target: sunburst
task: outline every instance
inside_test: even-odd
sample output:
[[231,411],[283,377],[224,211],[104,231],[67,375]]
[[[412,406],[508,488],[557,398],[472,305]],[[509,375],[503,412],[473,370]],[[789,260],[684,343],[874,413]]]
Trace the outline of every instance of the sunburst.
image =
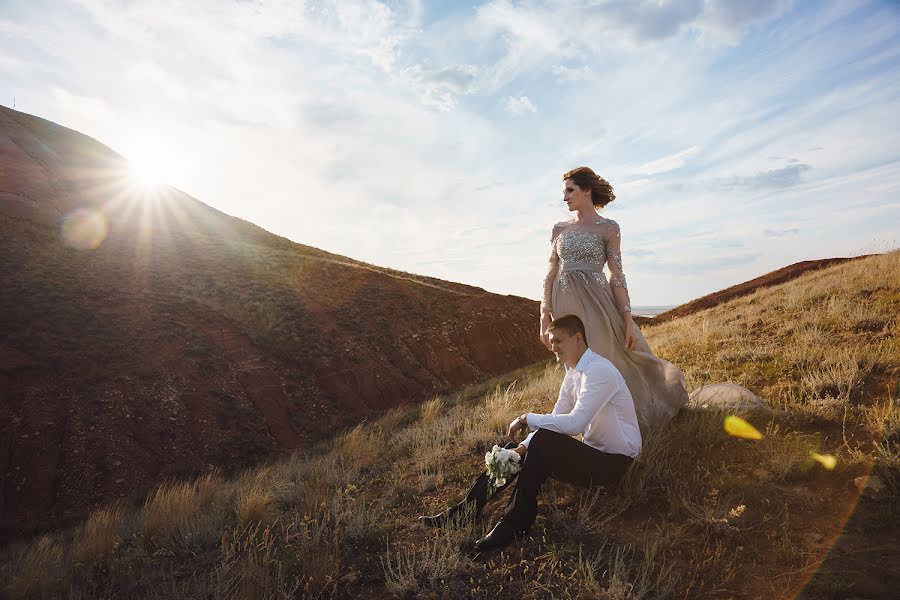
[[129,170],[130,176],[136,185],[143,188],[155,188],[165,184],[170,184],[178,169],[177,155],[169,148],[152,138],[143,138],[135,141],[126,155],[129,161]]

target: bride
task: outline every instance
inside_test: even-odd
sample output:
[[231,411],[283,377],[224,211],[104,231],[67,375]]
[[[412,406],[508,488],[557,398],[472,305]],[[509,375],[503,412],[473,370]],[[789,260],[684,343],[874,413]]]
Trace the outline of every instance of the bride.
[[[655,356],[633,320],[620,249],[621,237],[619,225],[614,221],[600,216],[598,211],[615,199],[612,186],[586,166],[565,173],[563,199],[574,218],[554,225],[551,237],[551,251],[541,307],[540,338],[549,349],[548,327],[553,319],[569,314],[576,314],[585,325],[589,347],[612,362],[622,374],[633,397],[638,419],[642,428],[663,423],[670,419],[688,399],[682,372],[672,364]],[[611,275],[608,282],[603,269],[605,263]]]

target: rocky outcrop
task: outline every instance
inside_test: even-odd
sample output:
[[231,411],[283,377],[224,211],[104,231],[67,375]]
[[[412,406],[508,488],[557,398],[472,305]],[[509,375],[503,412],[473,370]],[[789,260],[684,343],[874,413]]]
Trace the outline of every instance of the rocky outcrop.
[[690,393],[688,406],[698,409],[714,409],[735,412],[749,412],[756,411],[771,412],[771,408],[767,402],[746,388],[737,384],[729,383],[720,383],[716,384],[710,384],[697,389]]

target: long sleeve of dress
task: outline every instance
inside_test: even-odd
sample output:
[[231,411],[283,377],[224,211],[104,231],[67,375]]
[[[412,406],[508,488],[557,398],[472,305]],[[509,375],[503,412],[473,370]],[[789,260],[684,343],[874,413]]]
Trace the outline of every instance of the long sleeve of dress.
[[561,229],[560,223],[554,226],[551,235],[551,252],[548,263],[548,270],[543,283],[543,294],[540,309],[542,315],[551,313],[552,303],[552,299],[553,281],[556,277],[558,273],[560,260],[556,250],[555,240]]
[[610,221],[611,230],[610,235],[606,236],[606,249],[607,263],[610,273],[610,283],[613,294],[619,307],[620,312],[625,313],[631,312],[631,308],[629,295],[627,287],[627,283],[624,272],[621,251],[621,235],[619,225],[614,221]]

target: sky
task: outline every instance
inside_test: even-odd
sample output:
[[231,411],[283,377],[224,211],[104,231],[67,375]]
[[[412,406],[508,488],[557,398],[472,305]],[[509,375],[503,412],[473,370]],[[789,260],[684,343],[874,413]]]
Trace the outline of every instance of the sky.
[[612,183],[618,198],[602,212],[621,226],[623,258],[633,305],[675,305],[801,260],[876,252],[898,247],[900,227],[900,3],[892,1],[686,0],[572,0],[488,2],[236,0],[0,0],[0,102],[86,133],[211,206],[298,242],[374,264],[538,299],[547,265],[552,224],[571,218],[562,201],[562,173],[588,165]]

